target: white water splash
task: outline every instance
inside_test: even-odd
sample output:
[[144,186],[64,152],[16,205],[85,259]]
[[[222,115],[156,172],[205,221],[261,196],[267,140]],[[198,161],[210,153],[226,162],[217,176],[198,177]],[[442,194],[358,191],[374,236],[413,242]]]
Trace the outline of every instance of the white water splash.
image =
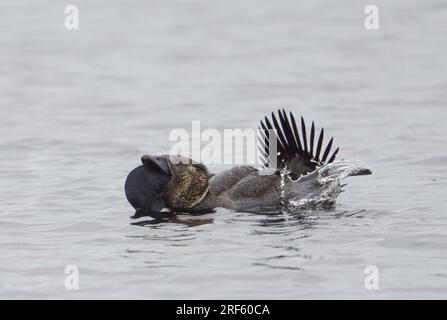
[[295,181],[291,180],[288,176],[282,177],[282,190],[281,194],[282,198],[282,204],[287,210],[291,210],[305,208],[326,207],[334,205],[338,196],[342,190],[342,186],[341,181],[347,177],[351,176],[371,174],[371,171],[362,166],[343,160],[341,160],[318,168],[313,172],[301,177]]
[[281,180],[280,185],[280,202],[281,206],[287,205],[288,198],[287,200],[285,192],[286,183],[288,182],[289,178],[290,170],[289,170],[286,165],[280,172],[280,176]]

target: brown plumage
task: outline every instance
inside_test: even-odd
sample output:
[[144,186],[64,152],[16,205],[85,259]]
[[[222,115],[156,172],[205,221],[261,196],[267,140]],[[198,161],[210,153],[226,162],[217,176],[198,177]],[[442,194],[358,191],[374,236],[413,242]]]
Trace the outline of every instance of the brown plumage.
[[[172,177],[167,186],[166,190],[163,195],[163,198],[167,206],[170,208],[178,209],[191,208],[198,204],[205,196],[209,188],[209,174],[206,167],[199,163],[194,163],[189,159],[183,157],[173,157],[171,156],[168,164]],[[174,162],[170,160],[174,158]]]

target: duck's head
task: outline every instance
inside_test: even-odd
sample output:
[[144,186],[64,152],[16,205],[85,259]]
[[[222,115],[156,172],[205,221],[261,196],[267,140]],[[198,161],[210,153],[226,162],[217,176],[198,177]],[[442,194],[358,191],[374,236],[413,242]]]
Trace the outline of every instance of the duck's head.
[[141,157],[142,165],[132,170],[128,175],[125,184],[125,190],[126,196],[129,202],[137,211],[154,212],[159,212],[165,209],[180,209],[187,210],[197,205],[207,194],[209,187],[209,174],[206,167],[199,163],[194,163],[191,159],[179,156],[166,155],[158,156],[145,155]]

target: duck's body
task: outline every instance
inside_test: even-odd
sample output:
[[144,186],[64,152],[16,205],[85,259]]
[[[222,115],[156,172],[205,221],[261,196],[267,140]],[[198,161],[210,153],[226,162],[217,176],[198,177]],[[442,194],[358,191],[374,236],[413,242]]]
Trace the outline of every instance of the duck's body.
[[210,188],[205,198],[196,206],[191,209],[199,211],[208,211],[217,207],[222,207],[235,210],[251,210],[262,207],[273,207],[279,204],[280,198],[281,177],[277,175],[260,175],[258,170],[250,166],[240,166],[219,173],[210,178],[209,182]]
[[[335,159],[338,148],[329,156],[333,141],[331,138],[323,152],[324,129],[321,130],[318,141],[315,138],[315,126],[312,122],[309,138],[309,145],[306,129],[303,118],[301,118],[301,138],[294,117],[290,112],[290,121],[284,110],[278,111],[279,121],[272,112],[272,124],[267,117],[261,124],[263,131],[263,138],[261,142],[261,148],[265,162],[264,167],[271,170],[270,174],[250,166],[239,166],[213,175],[209,173],[204,165],[193,163],[190,159],[174,156],[142,156],[143,165],[133,170],[129,175],[126,181],[125,189],[128,200],[136,210],[136,216],[146,213],[162,211],[166,209],[173,211],[200,212],[207,212],[219,207],[237,210],[258,210],[280,206],[283,200],[304,196],[318,189],[318,182],[311,180],[311,172],[315,172],[318,167],[332,163]],[[353,170],[347,175],[362,175],[371,173],[368,169]],[[273,138],[276,142],[277,150],[271,151],[269,147],[274,132]],[[274,169],[270,164],[273,160],[279,165]]]

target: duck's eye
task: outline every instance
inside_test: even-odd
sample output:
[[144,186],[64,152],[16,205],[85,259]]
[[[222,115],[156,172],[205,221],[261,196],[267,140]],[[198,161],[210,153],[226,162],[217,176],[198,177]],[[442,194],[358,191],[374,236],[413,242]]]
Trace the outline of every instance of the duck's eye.
[[290,172],[290,178],[294,181],[298,180],[299,176],[298,178],[298,175],[292,172],[291,174]]

